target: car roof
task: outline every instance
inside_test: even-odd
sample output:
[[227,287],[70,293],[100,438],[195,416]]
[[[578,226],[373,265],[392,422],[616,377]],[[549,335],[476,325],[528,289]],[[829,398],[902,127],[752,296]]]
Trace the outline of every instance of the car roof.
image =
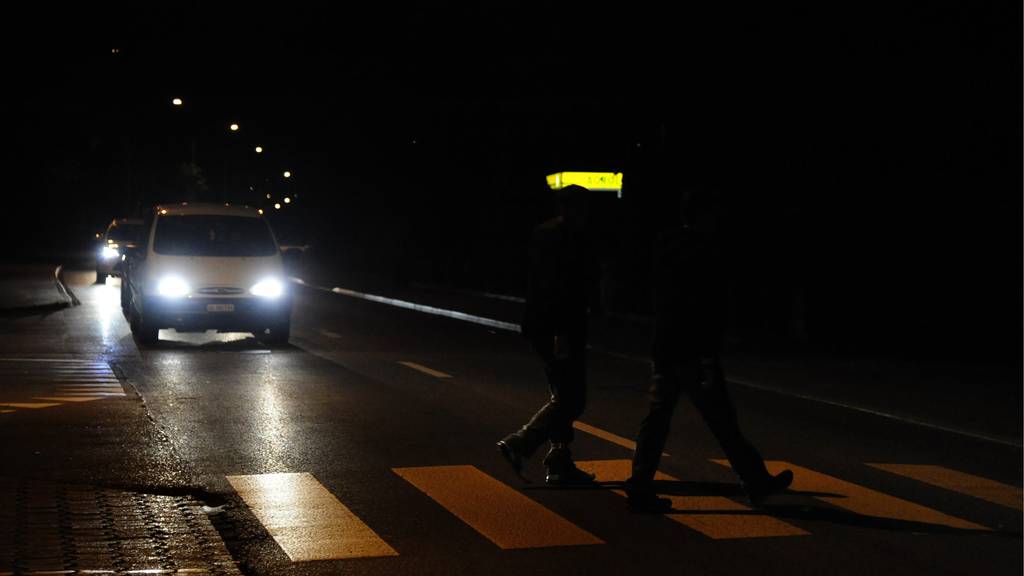
[[157,213],[162,216],[167,215],[219,215],[238,216],[259,218],[261,216],[256,209],[252,207],[241,205],[235,205],[224,203],[220,204],[216,203],[190,203],[170,204],[163,204],[156,206]]

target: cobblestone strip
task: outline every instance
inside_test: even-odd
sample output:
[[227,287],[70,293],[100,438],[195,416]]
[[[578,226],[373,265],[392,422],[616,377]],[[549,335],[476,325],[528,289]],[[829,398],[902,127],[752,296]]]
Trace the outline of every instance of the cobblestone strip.
[[202,511],[200,503],[187,496],[169,496],[31,480],[0,478],[0,575],[151,574],[192,574],[241,575],[216,530]]

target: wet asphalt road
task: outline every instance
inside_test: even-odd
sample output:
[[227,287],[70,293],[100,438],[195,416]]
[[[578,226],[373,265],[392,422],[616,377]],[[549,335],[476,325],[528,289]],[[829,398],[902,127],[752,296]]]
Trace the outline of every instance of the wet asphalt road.
[[[767,516],[794,529],[790,535],[743,537],[744,527],[764,522],[764,515],[725,510],[705,498],[742,502],[731,471],[709,460],[723,457],[698,416],[685,401],[677,409],[663,470],[681,481],[667,487],[701,505],[682,515],[736,524],[716,536],[670,517],[629,514],[623,498],[609,489],[551,489],[519,481],[496,454],[493,442],[523,423],[546,398],[542,368],[519,335],[298,287],[290,346],[269,350],[246,334],[162,334],[160,345],[138,348],[119,309],[117,280],[95,286],[91,272],[67,276],[83,306],[16,323],[0,334],[0,349],[5,357],[64,355],[107,360],[128,381],[129,397],[33,414],[19,448],[6,447],[3,456],[16,472],[37,477],[82,478],[94,483],[188,491],[223,509],[213,521],[244,573],[257,574],[620,574],[646,570],[702,574],[767,573],[1018,574],[1022,563],[1020,505],[1000,504],[867,465],[871,463],[929,465],[966,473],[1021,489],[1021,449],[755,389],[732,387],[743,429],[769,460],[783,460],[836,479],[825,489],[772,497]],[[241,497],[226,477],[307,472],[398,555],[294,562],[251,504]],[[461,514],[404,479],[395,468],[469,465],[597,538],[602,543],[503,549]],[[590,357],[591,395],[583,423],[630,440],[646,409],[647,368],[642,362],[596,353]],[[632,456],[629,448],[591,434],[578,433],[573,452],[581,460],[623,460]],[[93,446],[79,438],[75,454],[60,452],[59,434],[80,430],[60,423],[102,421],[106,434]],[[952,527],[934,518],[955,518],[977,528]],[[539,481],[543,472],[536,457],[526,473]],[[48,441],[53,458],[31,447]],[[866,502],[858,514],[845,505],[856,500]],[[871,492],[843,492],[852,483]],[[905,502],[939,513],[931,516]]]

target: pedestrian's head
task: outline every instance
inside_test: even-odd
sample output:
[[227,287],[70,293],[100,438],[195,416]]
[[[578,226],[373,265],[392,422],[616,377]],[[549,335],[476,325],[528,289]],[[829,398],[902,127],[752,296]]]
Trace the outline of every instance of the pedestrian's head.
[[556,191],[556,203],[559,214],[568,225],[575,228],[581,229],[585,227],[589,211],[589,207],[590,191],[582,186],[576,185],[569,185]]

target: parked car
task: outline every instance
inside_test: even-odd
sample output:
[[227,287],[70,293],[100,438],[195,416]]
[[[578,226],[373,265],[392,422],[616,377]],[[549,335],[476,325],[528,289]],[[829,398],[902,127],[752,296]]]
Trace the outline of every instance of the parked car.
[[108,276],[120,276],[122,271],[122,257],[127,250],[136,246],[143,233],[143,220],[139,218],[115,218],[109,225],[101,240],[96,257],[96,282],[102,284],[106,282]]
[[285,276],[280,248],[268,224],[256,209],[222,204],[183,204],[158,206],[146,217],[144,242],[128,254],[126,280],[123,284],[122,301],[134,335],[142,343],[156,342],[160,328],[174,328],[180,331],[202,331],[207,330],[252,332],[257,338],[269,344],[284,344],[289,338],[292,300]]

